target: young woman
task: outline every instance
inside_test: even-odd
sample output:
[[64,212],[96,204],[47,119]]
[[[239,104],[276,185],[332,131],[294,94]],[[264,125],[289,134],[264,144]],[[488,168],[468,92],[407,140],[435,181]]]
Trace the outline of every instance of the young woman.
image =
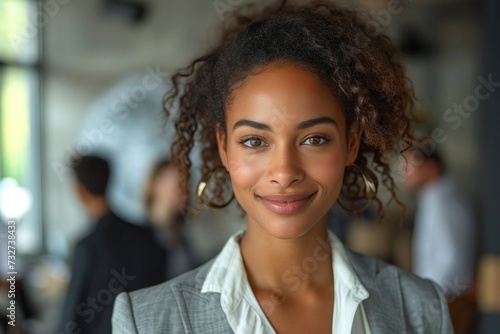
[[186,206],[180,193],[179,185],[178,181],[179,177],[178,169],[173,166],[170,161],[164,159],[155,163],[151,169],[145,188],[144,204],[147,212],[147,220],[146,224],[152,227],[158,242],[165,251],[166,262],[165,263],[165,277],[169,279],[185,272],[194,267],[195,260],[192,255],[190,248],[184,233],[183,224],[184,218],[182,215],[181,209]]
[[187,194],[191,163],[189,156],[196,139],[202,144],[202,172],[205,176],[196,194],[210,206],[221,207],[232,198],[224,189],[229,181],[235,197],[247,216],[247,229],[233,236],[214,260],[190,272],[156,287],[119,295],[116,300],[113,322],[114,333],[394,333],[452,333],[448,312],[442,293],[435,284],[377,260],[345,249],[338,239],[327,230],[327,213],[336,202],[351,211],[363,210],[374,198],[379,204],[379,213],[384,210],[376,196],[377,178],[397,200],[389,163],[390,153],[403,151],[412,145],[410,114],[413,107],[413,92],[397,56],[396,48],[386,36],[373,34],[373,29],[352,11],[330,4],[310,4],[298,6],[282,3],[255,15],[237,16],[215,48],[173,77],[173,89],[165,100],[167,114],[172,110],[175,101],[179,100],[180,111],[176,122],[177,140],[173,145],[173,155],[182,168],[181,184]]

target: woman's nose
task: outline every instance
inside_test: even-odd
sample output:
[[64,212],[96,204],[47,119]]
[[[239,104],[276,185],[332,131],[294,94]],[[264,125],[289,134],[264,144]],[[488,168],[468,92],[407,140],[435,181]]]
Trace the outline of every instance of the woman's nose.
[[268,178],[270,182],[279,184],[283,188],[287,188],[293,184],[298,183],[304,178],[304,171],[302,168],[300,158],[295,150],[290,147],[277,147],[272,153],[272,157],[270,161],[270,165],[268,167]]

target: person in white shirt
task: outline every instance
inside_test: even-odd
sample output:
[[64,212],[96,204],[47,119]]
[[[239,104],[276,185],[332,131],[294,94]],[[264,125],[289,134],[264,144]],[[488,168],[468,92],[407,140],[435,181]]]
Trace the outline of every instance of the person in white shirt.
[[408,155],[408,168],[405,183],[408,188],[418,193],[418,202],[414,224],[413,247],[413,263],[414,273],[422,277],[431,279],[439,284],[448,298],[455,297],[465,292],[473,280],[474,272],[475,246],[475,217],[470,203],[458,187],[454,180],[445,175],[443,163],[439,154],[435,150],[429,154],[423,148],[417,148]]
[[413,93],[397,56],[397,49],[386,36],[369,33],[369,26],[356,12],[327,2],[296,5],[282,1],[256,13],[254,9],[231,13],[221,42],[173,76],[172,87],[164,102],[167,115],[176,114],[176,135],[171,156],[179,171],[181,189],[188,196],[192,148],[199,143],[203,179],[196,190],[198,198],[211,207],[222,208],[235,198],[247,216],[247,229],[231,238],[217,258],[194,270],[153,288],[118,295],[113,317],[113,333],[353,333],[357,334],[418,333],[451,333],[448,310],[441,291],[433,283],[372,258],[349,251],[327,229],[327,215],[336,202],[349,211],[362,211],[375,199],[378,176],[395,198],[395,186],[389,163],[389,155],[400,142],[407,146],[413,140],[410,111],[413,107]]

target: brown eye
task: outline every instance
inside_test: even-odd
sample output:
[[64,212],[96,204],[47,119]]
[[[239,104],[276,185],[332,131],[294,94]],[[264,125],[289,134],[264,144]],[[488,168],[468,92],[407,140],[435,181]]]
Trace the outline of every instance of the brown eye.
[[307,145],[309,145],[316,146],[321,145],[329,141],[328,139],[323,137],[318,136],[314,136],[306,139],[303,143]]
[[261,146],[262,142],[260,139],[251,139],[250,141],[249,139],[250,146],[255,147]]
[[250,148],[256,148],[260,147],[265,146],[265,145],[264,141],[258,138],[250,138],[239,142],[244,146]]
[[313,145],[317,145],[320,144],[321,140],[322,139],[315,137],[311,137],[313,138],[310,138],[307,140],[309,144]]

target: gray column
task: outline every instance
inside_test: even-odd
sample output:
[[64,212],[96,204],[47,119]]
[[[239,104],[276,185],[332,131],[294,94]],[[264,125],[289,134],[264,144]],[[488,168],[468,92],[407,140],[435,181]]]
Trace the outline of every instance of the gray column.
[[[479,333],[486,334],[500,333],[500,276],[494,272],[500,269],[500,86],[496,86],[488,99],[483,102],[482,107],[480,129],[480,141],[481,159],[480,163],[481,179],[481,188],[482,220],[481,233],[479,239],[480,247],[479,284],[489,282],[488,292],[483,286],[479,286],[481,292],[479,296],[480,313],[479,322]],[[484,36],[483,55],[483,77],[491,76],[493,81],[500,83],[500,0],[483,0],[483,9]]]

